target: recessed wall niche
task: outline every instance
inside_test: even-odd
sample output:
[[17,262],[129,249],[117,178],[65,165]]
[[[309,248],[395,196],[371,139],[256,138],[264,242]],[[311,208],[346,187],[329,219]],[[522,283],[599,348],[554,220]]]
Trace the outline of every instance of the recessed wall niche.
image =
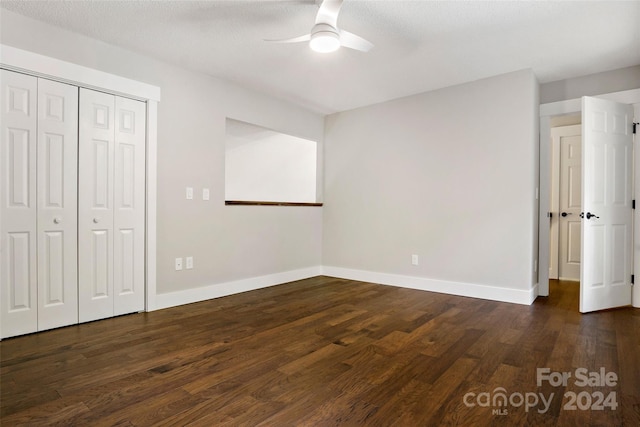
[[225,157],[225,199],[227,204],[235,204],[239,202],[246,202],[240,204],[315,204],[317,200],[316,186],[317,178],[317,142],[283,133],[252,124],[228,118],[226,122]]

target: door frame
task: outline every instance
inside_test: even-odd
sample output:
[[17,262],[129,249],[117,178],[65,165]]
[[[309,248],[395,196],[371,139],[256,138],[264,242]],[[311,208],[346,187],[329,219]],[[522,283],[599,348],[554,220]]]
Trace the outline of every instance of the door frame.
[[[538,296],[549,296],[549,269],[550,227],[548,215],[550,211],[549,201],[550,197],[551,149],[551,117],[581,113],[582,109],[581,98],[542,104],[539,108],[539,195],[539,206],[538,231]],[[635,105],[634,121],[640,119],[640,101],[640,88],[623,91],[589,96],[593,96],[618,102]],[[633,271],[640,271],[640,249],[635,247],[635,243],[640,237],[640,210],[636,209],[634,213],[634,254]],[[640,190],[640,173],[635,173],[635,171],[640,171],[640,148],[634,151],[634,199],[638,199],[637,190]],[[640,307],[640,286],[633,286],[632,302],[634,307]]]
[[146,131],[146,178],[145,246],[145,311],[152,311],[156,309],[156,216],[157,194],[157,146],[158,104],[160,100],[161,91],[159,87],[54,58],[9,46],[0,43],[0,68],[73,85],[142,101],[146,103],[147,126]]

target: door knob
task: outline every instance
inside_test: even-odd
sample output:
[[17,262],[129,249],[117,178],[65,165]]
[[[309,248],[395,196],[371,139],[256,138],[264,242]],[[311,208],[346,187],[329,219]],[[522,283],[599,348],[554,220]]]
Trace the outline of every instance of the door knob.
[[589,212],[586,213],[586,218],[589,219],[594,218],[598,219],[599,217],[594,214],[593,214]]
[[101,218],[96,218],[98,217],[94,218],[93,217],[93,221],[95,224],[99,223],[100,219]]
[[572,215],[572,213],[562,212],[561,215],[563,217],[565,217],[569,215]]
[[57,217],[55,217],[54,219],[53,217],[53,222],[56,224],[60,224],[61,222],[61,218]]

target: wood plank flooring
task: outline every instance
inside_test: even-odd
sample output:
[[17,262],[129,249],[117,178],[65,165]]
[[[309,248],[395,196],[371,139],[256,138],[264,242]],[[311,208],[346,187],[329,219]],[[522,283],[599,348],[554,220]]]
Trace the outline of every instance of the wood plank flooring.
[[[457,425],[640,426],[640,309],[624,308],[585,315],[578,313],[578,285],[570,282],[551,282],[551,296],[526,306],[473,299],[325,277],[315,278],[156,312],[136,314],[9,339],[0,342],[1,425],[6,426],[26,425],[103,426],[218,426],[426,426]],[[598,373],[601,367],[619,377],[615,385],[603,386],[577,384],[576,368]],[[538,388],[536,368],[549,368],[550,373],[572,373],[565,386],[544,381]],[[615,410],[611,398],[603,409],[591,408],[599,399],[601,392],[603,397],[615,396]],[[576,393],[576,410],[571,410],[570,393]],[[502,407],[500,391],[508,398]]]

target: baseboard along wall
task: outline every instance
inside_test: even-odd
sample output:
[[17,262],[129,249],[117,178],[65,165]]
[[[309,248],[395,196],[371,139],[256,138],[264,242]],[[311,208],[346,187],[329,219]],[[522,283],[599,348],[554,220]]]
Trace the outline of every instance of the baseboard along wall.
[[538,289],[537,285],[528,290],[522,290],[484,285],[448,281],[417,277],[360,270],[329,266],[315,266],[306,268],[249,278],[167,293],[157,294],[154,309],[160,309],[207,300],[304,279],[322,275],[333,277],[434,292],[511,303],[530,305],[538,295]]

